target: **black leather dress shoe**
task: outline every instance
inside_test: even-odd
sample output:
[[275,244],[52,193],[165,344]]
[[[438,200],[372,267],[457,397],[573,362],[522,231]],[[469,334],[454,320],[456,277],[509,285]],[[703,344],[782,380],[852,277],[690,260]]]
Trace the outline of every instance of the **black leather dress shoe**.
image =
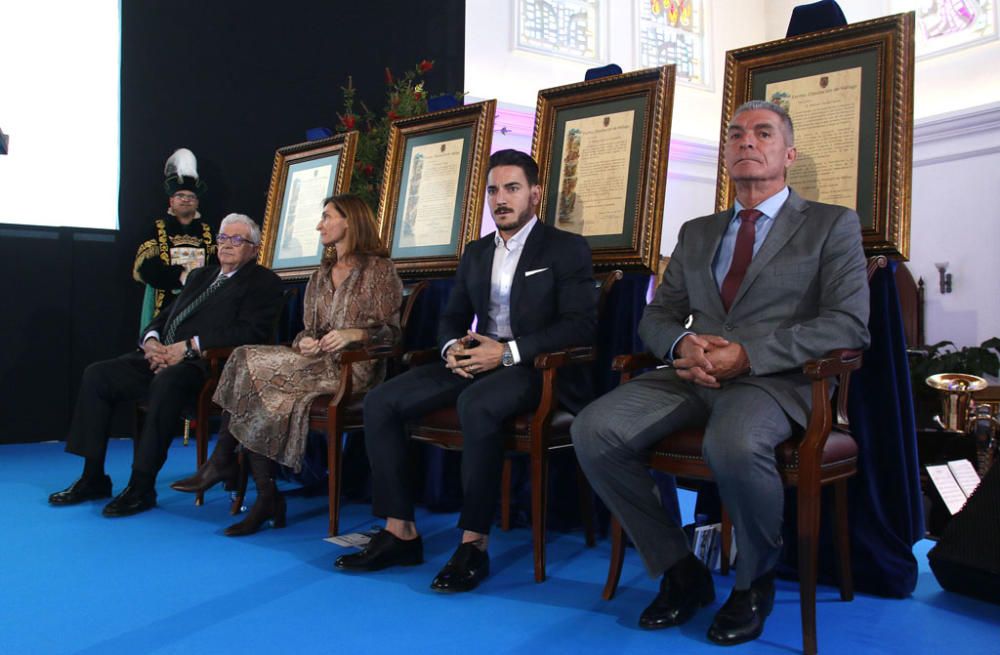
[[481,549],[473,542],[461,544],[450,559],[433,580],[431,586],[433,590],[446,593],[465,592],[475,589],[489,574],[489,556],[487,551]]
[[91,500],[111,497],[112,487],[112,482],[109,476],[104,475],[98,478],[90,479],[82,477],[76,481],[64,490],[51,494],[48,499],[49,504],[61,506],[72,505]]
[[210,458],[190,477],[170,483],[170,487],[177,491],[188,493],[199,493],[207,490],[221,481],[230,481],[235,480],[238,470],[235,462],[222,469],[217,468],[214,462]]
[[419,536],[411,540],[400,539],[387,530],[382,530],[373,536],[365,548],[359,552],[338,557],[335,561],[335,567],[342,570],[366,572],[379,570],[393,566],[409,566],[418,565],[423,562],[422,540]]
[[775,593],[773,572],[760,577],[754,581],[748,590],[733,590],[726,602],[716,615],[707,634],[708,639],[717,644],[724,645],[734,645],[757,639],[762,633],[765,621],[772,611]]
[[157,493],[151,488],[143,492],[130,484],[117,496],[103,508],[102,514],[106,517],[123,517],[133,515],[153,508],[156,504]]
[[664,575],[660,585],[660,591],[649,606],[643,611],[639,619],[639,627],[650,630],[667,628],[680,625],[690,620],[699,608],[712,602],[715,598],[714,583],[711,573],[704,564],[692,554],[688,554],[685,558],[673,565]]

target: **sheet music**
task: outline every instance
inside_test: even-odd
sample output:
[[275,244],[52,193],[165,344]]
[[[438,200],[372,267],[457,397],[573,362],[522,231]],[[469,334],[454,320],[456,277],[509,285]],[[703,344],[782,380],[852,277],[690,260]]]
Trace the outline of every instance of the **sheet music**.
[[964,493],[966,497],[971,496],[981,481],[977,472],[969,460],[965,459],[961,459],[947,462],[947,466]]
[[951,515],[955,514],[962,509],[966,501],[967,497],[953,475],[948,465],[936,465],[932,466],[927,466],[926,469],[930,478],[945,504]]

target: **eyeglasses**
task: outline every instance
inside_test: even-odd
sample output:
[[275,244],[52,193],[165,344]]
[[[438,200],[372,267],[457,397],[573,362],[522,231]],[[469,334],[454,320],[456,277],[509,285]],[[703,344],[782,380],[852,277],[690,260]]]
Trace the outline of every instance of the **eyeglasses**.
[[172,197],[180,201],[189,202],[194,202],[198,200],[198,196],[194,194],[186,193],[175,193]]
[[246,238],[236,235],[218,234],[215,241],[220,245],[225,245],[230,244],[235,247],[239,247],[245,243],[252,245],[256,245],[256,243]]

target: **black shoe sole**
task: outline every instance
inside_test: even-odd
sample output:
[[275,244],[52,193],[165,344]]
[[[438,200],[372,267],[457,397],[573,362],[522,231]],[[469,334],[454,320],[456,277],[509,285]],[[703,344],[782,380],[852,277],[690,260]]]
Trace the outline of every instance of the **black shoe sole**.
[[108,494],[94,495],[88,495],[88,496],[67,501],[59,500],[55,500],[50,497],[48,500],[49,505],[56,507],[66,507],[94,501],[107,499],[112,497],[110,491]]
[[339,571],[355,573],[360,573],[375,572],[398,566],[419,566],[425,562],[422,558],[417,561],[412,561],[392,562],[387,564],[376,566],[344,566],[335,561],[334,568]]

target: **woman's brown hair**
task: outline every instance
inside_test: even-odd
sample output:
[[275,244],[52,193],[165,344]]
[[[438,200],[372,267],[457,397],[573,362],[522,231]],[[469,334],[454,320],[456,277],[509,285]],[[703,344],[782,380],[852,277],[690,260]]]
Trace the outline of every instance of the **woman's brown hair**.
[[[326,198],[323,202],[323,207],[330,204],[346,218],[348,224],[344,254],[364,258],[368,256],[388,257],[388,252],[382,244],[376,230],[374,215],[369,206],[360,197],[349,194],[341,194]],[[328,248],[328,256],[333,254]]]

